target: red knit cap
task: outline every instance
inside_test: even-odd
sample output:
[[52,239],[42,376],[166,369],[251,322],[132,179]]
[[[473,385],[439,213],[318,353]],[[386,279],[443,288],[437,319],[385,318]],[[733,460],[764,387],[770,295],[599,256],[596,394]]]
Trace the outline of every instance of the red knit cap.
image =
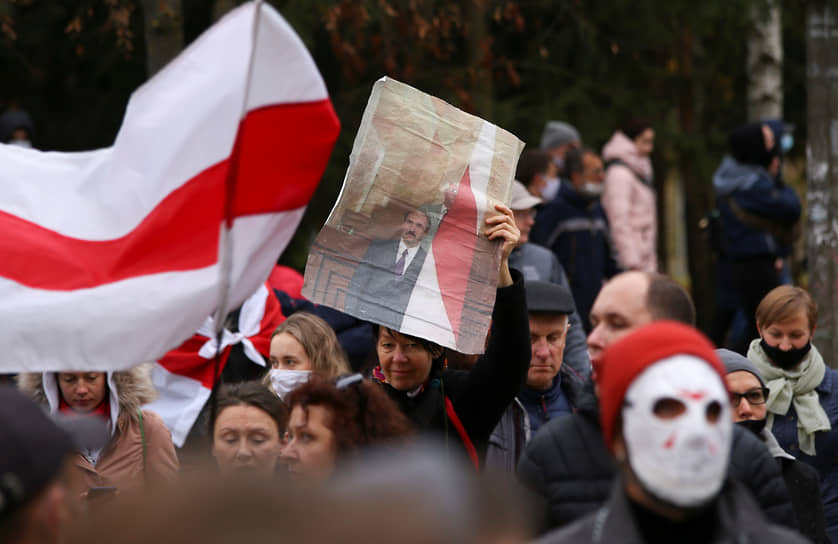
[[614,431],[614,424],[623,402],[626,391],[635,378],[646,368],[663,359],[676,355],[693,355],[705,361],[712,366],[724,383],[725,370],[716,353],[713,346],[704,335],[694,328],[681,323],[670,321],[658,321],[635,330],[614,343],[604,352],[598,376],[600,415],[603,434],[607,446],[612,450]]

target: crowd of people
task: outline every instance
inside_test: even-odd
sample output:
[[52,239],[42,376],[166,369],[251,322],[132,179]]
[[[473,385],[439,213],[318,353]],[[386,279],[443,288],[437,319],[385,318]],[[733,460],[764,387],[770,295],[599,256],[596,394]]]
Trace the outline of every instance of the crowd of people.
[[779,137],[769,123],[753,123],[732,131],[729,150],[714,180],[718,192],[720,271],[746,320],[735,339],[729,321],[714,342],[697,330],[692,298],[680,284],[658,271],[656,198],[651,157],[656,132],[649,122],[632,119],[615,132],[600,153],[584,145],[580,131],[566,122],[547,122],[539,147],[522,152],[508,201],[486,217],[483,234],[501,248],[492,323],[482,354],[472,358],[385,324],[368,323],[306,301],[293,289],[274,289],[285,319],[270,335],[265,369],[254,379],[237,379],[233,354],[192,434],[206,439],[177,449],[163,420],[145,407],[156,395],[147,364],[122,372],[49,372],[17,375],[16,386],[0,385],[0,542],[222,541],[272,537],[287,541],[522,542],[838,542],[838,380],[812,342],[818,318],[817,304],[804,289],[784,284],[785,262],[800,204],[779,176]]

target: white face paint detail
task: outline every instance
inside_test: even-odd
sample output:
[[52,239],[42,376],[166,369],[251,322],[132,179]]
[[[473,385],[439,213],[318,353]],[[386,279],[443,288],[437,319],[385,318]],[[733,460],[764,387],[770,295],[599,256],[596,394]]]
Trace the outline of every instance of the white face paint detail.
[[[688,355],[677,355],[662,360],[649,367],[638,376],[628,388],[622,410],[624,439],[630,466],[644,488],[658,498],[676,506],[693,507],[707,503],[719,492],[726,476],[732,439],[732,425],[727,392],[718,374],[704,360]],[[674,415],[670,410],[669,417],[656,416],[655,408],[659,401],[665,401],[660,405],[683,406],[683,410]]]

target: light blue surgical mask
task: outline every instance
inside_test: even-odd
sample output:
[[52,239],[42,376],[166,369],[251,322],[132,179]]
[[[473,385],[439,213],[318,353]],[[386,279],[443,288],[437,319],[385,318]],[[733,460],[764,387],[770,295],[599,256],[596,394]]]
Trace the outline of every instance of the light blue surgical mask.
[[558,192],[560,184],[560,181],[558,177],[545,177],[545,186],[541,190],[541,196],[545,202],[551,201],[554,199]]
[[792,149],[794,142],[794,138],[792,134],[787,133],[782,135],[780,143],[782,152],[785,153]]

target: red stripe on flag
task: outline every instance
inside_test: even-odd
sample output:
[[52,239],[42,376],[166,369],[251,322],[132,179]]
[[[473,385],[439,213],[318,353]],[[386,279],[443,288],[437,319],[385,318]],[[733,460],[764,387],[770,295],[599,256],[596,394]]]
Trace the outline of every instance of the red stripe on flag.
[[445,215],[433,240],[432,245],[440,294],[454,334],[458,339],[464,300],[469,280],[476,240],[475,226],[477,219],[477,210],[475,198],[471,190],[469,168],[467,167],[459,184],[454,202]]
[[[192,270],[212,265],[217,261],[218,241],[225,203],[224,186],[231,160],[228,158],[204,170],[168,195],[130,232],[120,238],[96,241],[68,237],[19,217],[0,211],[0,254],[0,275],[23,285],[46,290],[70,290],[88,288],[137,276],[166,272]],[[250,111],[240,125],[235,146],[238,150],[238,167],[236,189],[232,209],[232,217],[289,211],[306,205],[318,185],[340,127],[330,100],[316,102],[274,105]]]
[[199,382],[207,389],[212,389],[216,381],[224,370],[231,351],[231,346],[227,347],[222,351],[218,368],[218,375],[213,379],[213,373],[215,366],[215,359],[206,359],[197,354],[200,349],[208,340],[206,336],[195,334],[177,348],[169,352],[157,362],[171,373],[190,378]]
[[[199,355],[199,350],[210,339],[205,336],[196,333],[177,348],[170,351],[157,362],[171,373],[187,377],[199,382],[208,389],[212,389],[215,383],[220,377],[228,361],[231,349],[229,345],[222,352],[218,369],[218,375],[213,378],[213,372],[215,368],[215,358],[207,359]],[[260,322],[260,329],[257,334],[248,337],[254,347],[267,360],[269,359],[271,334],[286,319],[281,311],[281,307],[271,288],[266,285],[266,295],[264,312]],[[165,395],[165,391],[161,391],[161,396]]]

